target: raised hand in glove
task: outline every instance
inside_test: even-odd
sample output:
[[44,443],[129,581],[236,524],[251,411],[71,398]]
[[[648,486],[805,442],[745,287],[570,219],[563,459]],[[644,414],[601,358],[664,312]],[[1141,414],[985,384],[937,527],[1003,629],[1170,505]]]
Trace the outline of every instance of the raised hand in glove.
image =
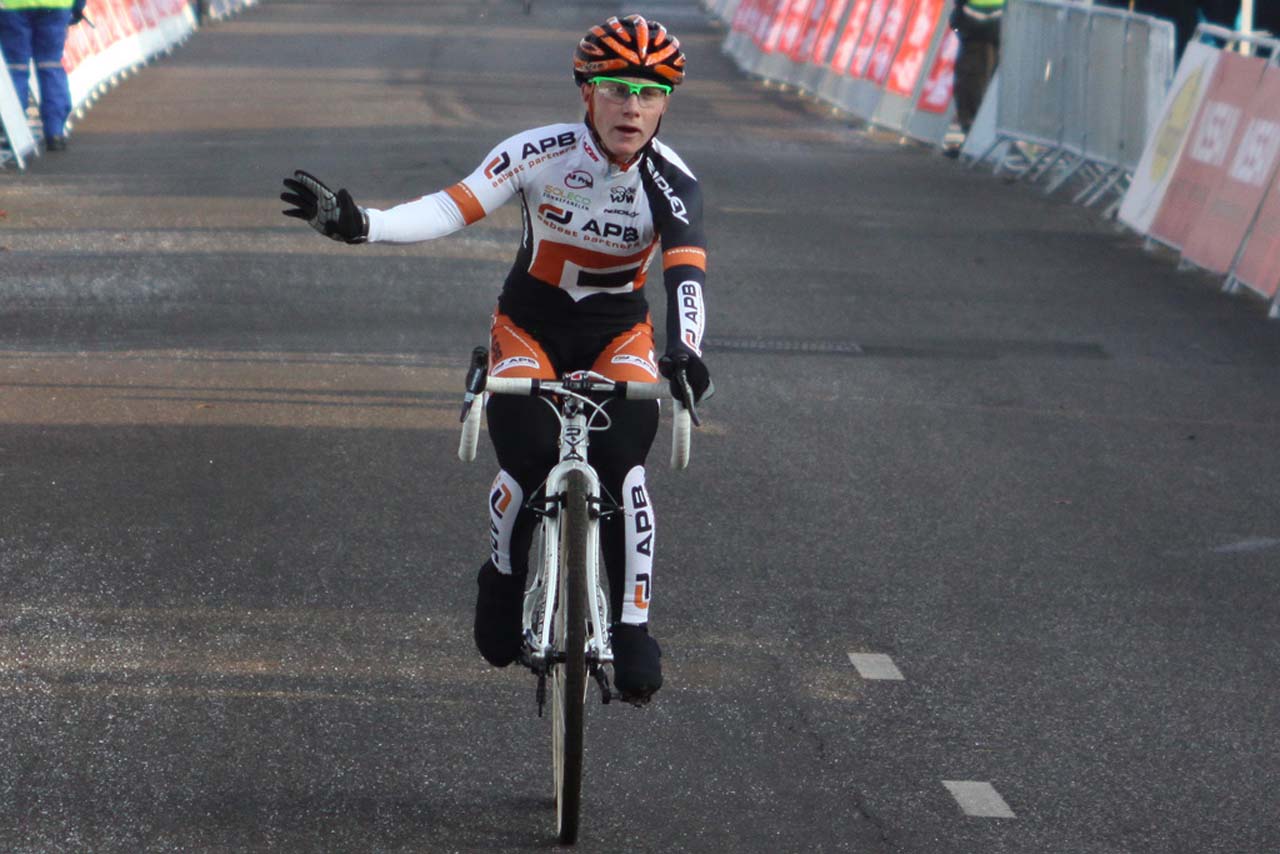
[[662,375],[670,380],[672,393],[676,398],[688,404],[685,390],[681,381],[682,374],[693,395],[693,404],[709,398],[714,394],[714,385],[711,380],[708,369],[700,357],[684,350],[666,353],[659,361],[659,370]]
[[330,238],[352,244],[366,242],[368,234],[368,219],[363,209],[355,204],[349,192],[344,188],[335,193],[319,180],[305,171],[296,170],[291,178],[284,179],[284,185],[288,191],[281,194],[280,199],[293,207],[284,211],[284,215],[305,220],[317,231]]

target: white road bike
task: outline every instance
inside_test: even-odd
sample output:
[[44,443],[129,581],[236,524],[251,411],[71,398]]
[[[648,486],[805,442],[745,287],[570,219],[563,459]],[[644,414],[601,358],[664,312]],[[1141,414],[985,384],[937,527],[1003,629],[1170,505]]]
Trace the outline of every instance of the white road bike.
[[[520,661],[536,675],[539,717],[546,701],[546,683],[550,677],[553,762],[558,837],[561,844],[573,844],[578,835],[583,765],[584,708],[590,677],[599,687],[603,704],[623,697],[611,687],[607,666],[614,661],[609,639],[609,601],[599,544],[599,520],[624,509],[601,495],[599,480],[587,457],[590,433],[609,428],[610,419],[603,403],[609,399],[671,399],[669,383],[619,383],[589,371],[570,372],[557,381],[486,377],[487,351],[479,347],[473,352],[463,407],[459,458],[468,463],[475,458],[485,394],[504,394],[541,397],[554,410],[560,422],[559,461],[528,505],[540,518],[523,612],[525,646]],[[696,411],[675,400],[671,466],[682,470],[688,465],[691,423],[697,423]],[[690,401],[693,397],[679,365],[676,373]]]

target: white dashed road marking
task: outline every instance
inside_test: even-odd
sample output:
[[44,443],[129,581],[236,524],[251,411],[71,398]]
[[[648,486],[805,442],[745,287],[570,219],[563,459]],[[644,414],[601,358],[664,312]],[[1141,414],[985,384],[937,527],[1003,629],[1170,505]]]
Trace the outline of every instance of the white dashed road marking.
[[848,657],[862,678],[870,680],[888,680],[901,681],[905,678],[888,655],[869,653],[857,653],[849,652]]
[[1015,818],[1013,811],[990,783],[978,781],[943,781],[943,785],[949,790],[965,814],[973,817],[996,818]]
[[1244,540],[1216,547],[1212,551],[1219,554],[1247,553],[1265,550],[1280,546],[1280,538],[1253,537]]

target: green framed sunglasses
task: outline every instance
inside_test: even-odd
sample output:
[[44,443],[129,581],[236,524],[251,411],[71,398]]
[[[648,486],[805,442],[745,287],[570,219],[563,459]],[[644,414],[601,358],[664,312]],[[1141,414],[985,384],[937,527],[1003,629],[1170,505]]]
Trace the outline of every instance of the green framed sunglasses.
[[614,103],[624,104],[631,95],[636,95],[642,106],[655,106],[663,102],[672,91],[672,86],[650,82],[637,83],[606,76],[598,76],[589,81],[603,97]]

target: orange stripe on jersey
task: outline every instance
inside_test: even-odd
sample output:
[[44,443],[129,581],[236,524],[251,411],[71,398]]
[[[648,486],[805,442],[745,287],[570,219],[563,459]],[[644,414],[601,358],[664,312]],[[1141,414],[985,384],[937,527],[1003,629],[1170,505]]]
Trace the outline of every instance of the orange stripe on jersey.
[[663,252],[663,264],[665,270],[677,266],[685,265],[695,267],[705,272],[706,268],[706,251],[700,247],[687,246],[683,247],[676,247]]
[[485,214],[483,207],[475,195],[465,183],[460,182],[446,189],[446,192],[458,207],[463,216],[465,223],[469,225],[483,218]]
[[[636,253],[628,255],[616,255],[582,248],[574,245],[544,239],[538,245],[536,255],[529,269],[529,273],[539,280],[555,286],[572,287],[577,285],[577,272],[598,273],[621,272],[635,268],[634,289],[642,288],[644,281],[644,267],[653,248],[649,246]],[[566,282],[566,277],[571,274],[572,278]]]

